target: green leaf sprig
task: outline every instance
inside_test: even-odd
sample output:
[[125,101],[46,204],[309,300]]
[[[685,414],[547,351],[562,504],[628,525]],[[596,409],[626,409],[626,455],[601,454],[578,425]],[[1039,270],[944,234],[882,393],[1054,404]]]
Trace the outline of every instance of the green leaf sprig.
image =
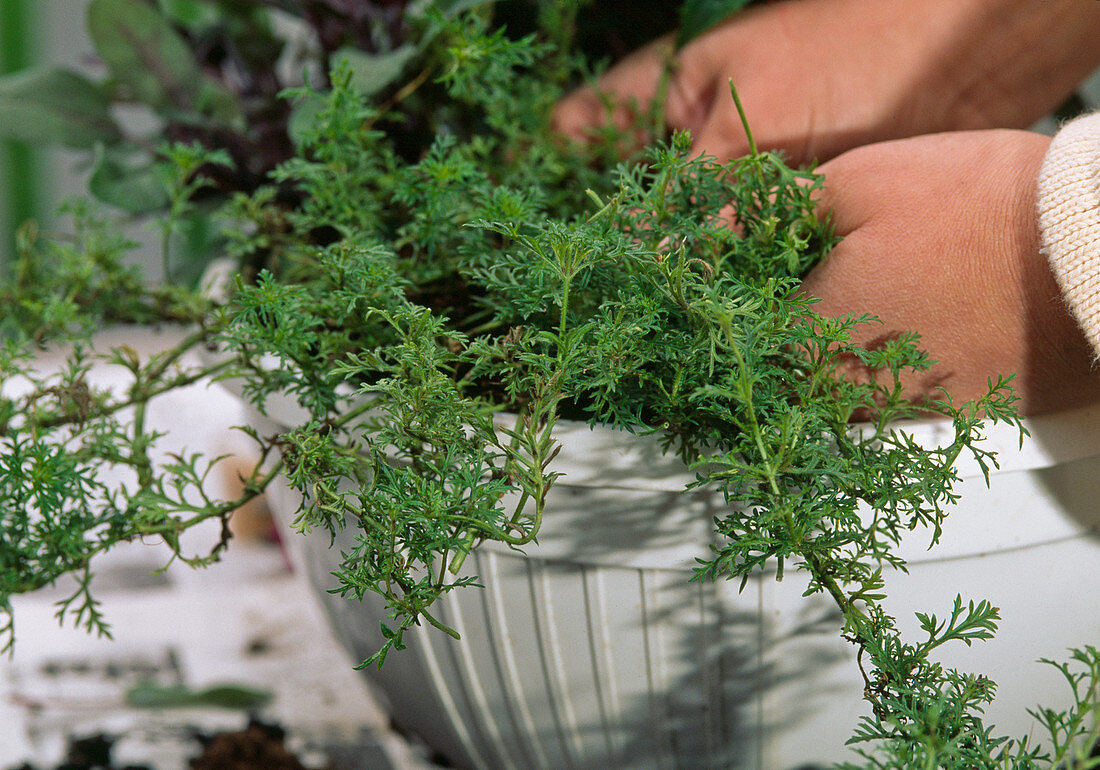
[[[568,146],[551,129],[551,108],[565,85],[587,67],[570,48],[578,4],[538,14],[542,28],[514,35],[494,25],[490,7],[439,9],[409,21],[416,52],[396,46],[384,82],[368,88],[350,60],[336,67],[326,88],[305,87],[286,94],[300,104],[293,154],[250,190],[238,190],[219,211],[225,251],[236,260],[237,280],[220,298],[180,285],[152,285],[125,260],[132,246],[87,204],[76,204],[72,236],[44,239],[25,229],[18,264],[0,289],[6,302],[0,368],[0,609],[4,645],[12,644],[11,597],[75,574],[77,586],[58,611],[100,634],[110,631],[92,594],[95,558],[120,541],[160,538],[174,558],[200,567],[217,559],[229,541],[228,515],[280,476],[303,496],[296,529],[353,536],[334,578],[351,601],[376,592],[389,608],[381,648],[362,665],[381,665],[414,626],[427,624],[455,637],[436,609],[454,590],[477,590],[467,556],[484,542],[533,549],[544,517],[552,516],[558,422],[575,418],[636,434],[652,434],[696,472],[691,487],[722,499],[712,556],[697,565],[694,580],[746,580],[758,572],[804,583],[806,595],[827,595],[843,616],[840,633],[856,647],[869,711],[850,741],[869,767],[1088,767],[1096,730],[1097,654],[1087,647],[1059,666],[1075,698],[1069,709],[1036,711],[1054,749],[996,736],[981,718],[996,689],[987,678],[941,667],[934,655],[945,644],[984,642],[994,634],[1000,612],[986,601],[957,597],[945,616],[920,613],[918,641],[904,639],[885,607],[889,571],[906,567],[895,547],[913,529],[937,543],[956,497],[957,461],[967,454],[987,469],[997,462],[980,444],[985,421],[1019,423],[1008,378],[996,378],[978,401],[957,406],[947,395],[913,404],[901,385],[903,373],[932,366],[913,332],[868,349],[853,339],[872,316],[824,317],[798,288],[801,277],[826,255],[836,239],[813,205],[822,177],[757,149],[726,162],[692,152],[690,137],[679,133],[610,169],[605,162],[625,135],[607,132],[600,147]],[[160,436],[145,423],[148,404],[166,391],[212,377],[232,381],[261,412],[273,396],[290,396],[303,410],[304,420],[272,436],[247,428],[260,458],[235,499],[215,499],[206,482],[222,458],[155,452]],[[164,148],[154,171],[167,196],[166,236],[194,214],[207,187],[199,168],[228,168],[228,159],[186,142]],[[125,346],[94,353],[94,331],[113,322],[183,324],[180,344],[145,361]],[[187,106],[194,85],[147,78],[115,76],[139,98]],[[177,28],[134,16],[149,28],[118,54],[175,56]],[[921,446],[905,430],[906,419],[936,414],[953,426],[950,442]],[[224,536],[209,553],[185,553],[181,535],[205,521],[221,521]],[[47,375],[34,369],[35,347],[62,341],[73,346],[63,370]],[[122,368],[128,380],[122,392],[99,391],[87,383],[92,363]],[[690,3],[683,17],[697,27],[713,22],[721,4]],[[107,485],[105,471],[121,472],[126,481]],[[870,376],[851,378],[854,359]]]

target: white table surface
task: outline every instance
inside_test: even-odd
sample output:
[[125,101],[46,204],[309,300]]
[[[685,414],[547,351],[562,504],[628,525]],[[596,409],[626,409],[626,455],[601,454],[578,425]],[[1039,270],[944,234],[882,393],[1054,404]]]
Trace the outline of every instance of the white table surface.
[[[31,761],[45,769],[61,760],[67,737],[105,733],[121,736],[115,746],[115,764],[146,763],[158,770],[183,769],[200,748],[189,736],[192,729],[237,729],[245,724],[245,714],[219,709],[136,710],[125,706],[124,689],[151,674],[161,684],[183,684],[196,689],[228,682],[271,692],[275,696],[260,715],[288,729],[288,744],[316,765],[335,762],[337,770],[360,768],[407,770],[430,767],[422,755],[388,727],[388,718],[352,661],[336,642],[303,577],[292,572],[278,544],[258,539],[232,543],[222,562],[201,572],[174,563],[164,574],[153,574],[168,558],[164,545],[130,543],[98,560],[95,592],[115,639],[100,639],[56,621],[54,602],[62,596],[63,586],[15,598],[16,645],[13,657],[0,659],[0,769]],[[164,449],[186,448],[213,456],[245,445],[228,427],[243,422],[242,404],[216,386],[204,382],[150,404],[150,425],[174,432]],[[194,534],[190,542],[197,549],[218,536],[215,528]],[[99,368],[93,373],[105,383],[125,377],[121,371]],[[42,367],[54,365],[57,359],[46,356]]]

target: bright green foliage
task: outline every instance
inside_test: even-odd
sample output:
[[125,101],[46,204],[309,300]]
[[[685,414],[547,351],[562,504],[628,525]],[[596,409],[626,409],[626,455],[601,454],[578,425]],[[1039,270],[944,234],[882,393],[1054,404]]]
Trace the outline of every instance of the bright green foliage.
[[[995,736],[978,718],[982,708],[993,699],[994,684],[984,677],[941,671],[924,661],[922,681],[905,690],[880,697],[872,716],[866,717],[849,743],[858,746],[865,763],[843,765],[843,770],[905,770],[912,768],[966,767],[1029,770],[1054,767],[1066,770],[1092,770],[1100,766],[1100,654],[1094,646],[1071,651],[1069,663],[1044,662],[1059,668],[1073,692],[1073,707],[1067,711],[1041,710],[1031,712],[1047,732],[1049,746],[1034,744],[1025,737],[1018,742]],[[969,613],[991,630],[995,609],[971,605]],[[942,638],[965,638],[960,629],[946,630]],[[961,608],[957,599],[951,621],[956,620]],[[906,653],[921,652],[910,647],[895,659],[900,662]],[[974,638],[989,638],[987,629]],[[862,747],[869,742],[874,748]]]
[[[352,86],[351,70],[341,69],[333,73],[334,88],[331,97],[323,101],[309,126],[303,129],[296,138],[300,154],[279,167],[272,176],[275,181],[294,185],[304,198],[300,209],[289,213],[290,222],[301,231],[322,222],[345,237],[371,234],[377,227],[382,213],[380,207],[392,184],[392,156],[384,144],[385,134],[370,127],[378,115],[364,103]],[[307,89],[288,92],[288,96],[304,99],[314,94]]]
[[[151,287],[122,259],[130,246],[84,205],[75,206],[75,238],[38,243],[28,231],[14,278],[1,290],[9,308],[0,367],[6,383],[24,382],[24,394],[0,398],[0,610],[10,609],[10,597],[75,572],[79,588],[61,609],[92,629],[107,630],[89,591],[94,556],[120,540],[159,536],[178,557],[201,566],[219,555],[183,555],[179,534],[206,519],[222,520],[280,474],[305,498],[294,525],[300,530],[354,534],[338,574],[339,592],[353,600],[377,592],[391,610],[383,647],[364,664],[381,664],[412,626],[428,623],[456,636],[434,616],[434,603],[477,582],[459,570],[470,551],[489,539],[519,548],[535,541],[555,479],[556,420],[567,417],[663,437],[665,447],[697,471],[694,487],[719,492],[727,504],[714,521],[720,542],[694,579],[738,579],[771,569],[833,599],[843,616],[843,635],[859,649],[869,710],[852,741],[872,767],[1032,767],[1051,760],[1088,768],[1083,747],[1095,736],[1096,650],[1078,651],[1063,671],[1076,696],[1073,710],[1037,712],[1058,754],[996,736],[980,719],[995,686],[983,677],[941,668],[933,654],[941,645],[988,640],[1000,618],[989,602],[957,598],[947,618],[918,614],[923,639],[907,642],[883,606],[889,568],[905,568],[895,549],[903,533],[920,528],[935,545],[954,499],[955,462],[966,453],[987,469],[996,461],[979,444],[984,419],[1018,424],[1008,380],[997,379],[977,403],[957,405],[946,397],[913,404],[901,387],[902,373],[932,366],[913,333],[865,350],[851,336],[872,317],[821,318],[797,282],[836,242],[812,201],[823,180],[812,170],[792,170],[775,154],[757,152],[725,163],[691,153],[689,136],[675,135],[611,169],[606,162],[624,138],[610,131],[597,147],[568,146],[549,129],[551,107],[585,62],[568,48],[578,4],[564,3],[540,13],[541,29],[514,37],[494,27],[488,5],[460,13],[442,3],[409,20],[408,35],[379,76],[403,81],[365,86],[367,60],[345,57],[326,90],[296,89],[295,153],[253,190],[234,194],[219,212],[237,280],[211,298],[171,285]],[[275,393],[294,396],[309,418],[276,437],[250,432],[262,456],[238,500],[212,500],[202,487],[216,459],[184,454],[157,461],[143,411],[159,393],[211,376],[233,380],[258,409]],[[184,322],[190,331],[179,347],[143,363],[124,347],[101,355],[128,371],[132,383],[121,395],[95,392],[84,377],[96,353],[78,342],[68,370],[53,378],[33,373],[31,345],[86,336],[104,323],[155,320]],[[188,142],[165,146],[156,173],[168,198],[163,226],[166,269],[171,238],[208,189],[199,169],[229,170],[231,159]],[[919,414],[937,414],[954,425],[954,439],[940,447],[918,446],[898,425]],[[104,469],[125,470],[127,481],[108,487],[97,481]],[[187,350],[216,347],[202,365],[184,365]],[[167,86],[134,77],[126,86],[135,90]],[[694,2],[692,19],[719,5]],[[853,360],[872,376],[850,379]]]
[[97,325],[109,323],[150,323],[162,320],[187,322],[200,318],[209,303],[186,289],[169,284],[149,285],[138,270],[125,257],[136,245],[120,233],[117,223],[106,217],[87,201],[76,201],[64,207],[63,212],[71,218],[72,233],[68,238],[42,239],[34,221],[27,222],[17,235],[17,258],[0,290],[5,313],[0,317],[0,333],[7,337],[28,337],[37,342],[61,339],[72,333],[87,333]]
[[1050,759],[1051,764],[1071,770],[1093,770],[1100,767],[1100,651],[1093,645],[1071,651],[1071,660],[1065,664],[1044,658],[1043,662],[1056,667],[1063,675],[1073,694],[1073,708],[1067,711],[1058,711],[1048,708],[1038,708],[1031,712],[1047,731],[1052,746],[1056,747]]

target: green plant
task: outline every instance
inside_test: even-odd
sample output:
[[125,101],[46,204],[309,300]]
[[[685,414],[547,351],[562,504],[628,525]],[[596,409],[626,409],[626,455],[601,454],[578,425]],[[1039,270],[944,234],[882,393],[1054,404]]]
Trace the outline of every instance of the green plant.
[[[386,88],[367,88],[352,56],[339,60],[324,88],[306,85],[287,93],[298,110],[293,149],[254,184],[232,192],[217,213],[239,276],[223,300],[175,283],[149,285],[124,259],[130,245],[87,203],[72,206],[72,238],[41,239],[32,226],[22,230],[16,267],[6,286],[0,373],[29,387],[0,401],[0,609],[10,610],[10,597],[75,573],[78,588],[58,609],[92,631],[108,632],[92,592],[94,557],[122,540],[161,537],[177,558],[199,567],[217,559],[229,534],[208,554],[184,553],[179,535],[204,520],[222,520],[281,474],[305,497],[294,526],[301,531],[355,528],[358,545],[347,553],[337,579],[349,598],[378,592],[393,612],[382,649],[363,664],[381,664],[411,626],[426,623],[458,636],[433,614],[435,601],[477,580],[456,575],[467,554],[486,539],[521,547],[535,540],[554,479],[555,423],[562,418],[584,419],[640,434],[655,434],[698,473],[694,487],[719,492],[727,504],[715,523],[723,545],[697,571],[696,580],[745,579],[757,570],[795,568],[812,594],[827,594],[843,614],[843,634],[859,649],[870,710],[853,739],[870,767],[1090,767],[1083,747],[1095,740],[1099,660],[1093,648],[1073,653],[1084,672],[1062,668],[1077,697],[1073,710],[1041,713],[1056,753],[993,735],[980,718],[994,683],[935,664],[932,654],[942,644],[990,639],[999,614],[988,602],[957,599],[948,619],[918,615],[926,639],[907,643],[886,611],[884,569],[905,567],[894,549],[905,531],[923,527],[935,544],[954,498],[955,463],[965,452],[986,468],[996,461],[981,445],[982,419],[1019,424],[1008,379],[994,380],[982,400],[959,405],[946,396],[914,405],[901,389],[901,372],[931,366],[914,333],[863,349],[850,333],[873,317],[823,318],[798,290],[799,278],[827,253],[835,239],[812,205],[821,177],[760,151],[727,163],[691,154],[687,136],[660,138],[629,163],[613,159],[624,138],[611,132],[587,147],[566,146],[549,128],[550,108],[590,63],[570,46],[581,3],[539,4],[536,28],[523,36],[501,30],[486,4],[438,3],[400,9],[401,44],[381,52],[369,71],[388,73]],[[234,379],[257,408],[273,393],[292,393],[311,418],[277,437],[249,431],[261,457],[236,501],[211,499],[203,482],[220,459],[183,454],[158,462],[144,409],[161,392],[208,377]],[[174,228],[201,203],[203,191],[241,161],[190,141],[163,146],[151,171],[163,191],[166,264]],[[182,323],[191,331],[181,345],[143,362],[125,347],[97,353],[89,336],[105,323]],[[952,422],[955,439],[941,447],[921,447],[896,427],[899,421],[929,412]],[[122,395],[98,391],[85,378],[95,359],[126,368],[133,382]],[[66,369],[45,377],[32,366],[35,344],[71,343]],[[138,70],[120,84],[147,101],[166,97],[163,83]],[[201,367],[184,365],[186,351],[214,347],[220,352]],[[687,3],[684,20],[717,18],[707,3]],[[129,480],[109,488],[98,480],[104,468],[125,469]],[[868,376],[850,378],[853,361]]]
[[[3,184],[5,192],[5,202],[0,214],[9,229],[34,215],[39,193],[36,184],[35,164],[33,155],[28,147],[17,142],[0,141],[0,152]],[[19,0],[5,4],[0,11],[0,75],[24,69],[27,65],[31,48],[30,41],[34,31],[28,21],[27,4]],[[0,93],[0,103],[4,99]],[[0,253],[6,255],[6,249]]]

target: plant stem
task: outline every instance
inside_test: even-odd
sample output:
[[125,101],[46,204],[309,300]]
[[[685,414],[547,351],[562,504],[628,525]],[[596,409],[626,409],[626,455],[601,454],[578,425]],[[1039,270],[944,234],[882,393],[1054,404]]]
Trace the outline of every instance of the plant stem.
[[753,135],[737,90],[731,77],[729,81],[731,94],[743,128],[744,129],[749,147],[750,155],[758,157],[759,153]]
[[[749,421],[753,439],[761,458],[761,465],[770,490],[777,500],[781,495],[771,457],[765,445],[753,402],[751,384],[748,378],[747,364],[737,345],[730,327],[726,323],[723,327],[732,353],[736,359],[745,389],[745,406]],[[802,547],[804,540],[802,533],[797,532],[793,515],[788,506],[782,512],[788,535],[810,567],[811,573],[826,590],[847,619],[853,609],[852,602],[829,572],[818,554],[804,551]]]
[[419,614],[423,616],[431,625],[447,634],[457,640],[461,639],[459,633],[455,630],[442,623],[425,610],[420,608]]
[[[4,219],[4,243],[0,245],[0,257],[9,258],[8,249],[11,245],[9,237],[21,224],[35,216],[39,197],[34,153],[26,144],[19,142],[5,142],[0,145],[0,179],[8,197],[8,210]],[[32,39],[28,0],[5,0],[0,5],[0,74],[7,74],[25,69],[31,62]]]
[[[226,361],[189,372],[173,378],[162,379],[155,385],[145,387],[137,393],[132,393],[126,398],[105,404],[99,407],[80,414],[64,413],[47,416],[34,421],[36,426],[42,428],[53,428],[114,414],[122,410],[148,401],[157,396],[194,383],[219,372],[227,367],[232,362]],[[0,437],[9,435],[7,430],[0,430]]]
[[665,128],[665,107],[668,91],[672,77],[678,64],[675,54],[677,50],[672,46],[668,46],[657,84],[656,91],[650,107],[651,117],[650,131],[653,139],[660,137]]

